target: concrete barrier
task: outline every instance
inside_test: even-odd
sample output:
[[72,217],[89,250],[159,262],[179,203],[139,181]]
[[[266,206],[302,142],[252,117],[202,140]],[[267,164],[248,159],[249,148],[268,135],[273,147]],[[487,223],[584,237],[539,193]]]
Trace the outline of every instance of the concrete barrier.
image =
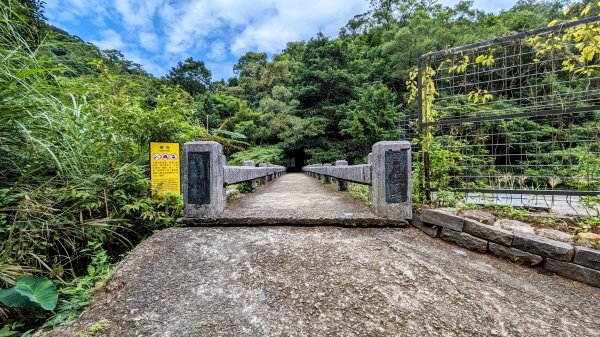
[[343,160],[336,161],[335,166],[328,164],[312,164],[302,168],[308,175],[329,183],[333,177],[337,180],[337,190],[347,190],[347,182],[369,185],[369,198],[372,204],[374,212],[379,216],[390,219],[412,219],[412,199],[411,195],[412,189],[411,170],[412,164],[410,143],[406,141],[385,141],[374,144],[368,158],[368,164],[358,165],[348,165],[347,161]]
[[226,159],[222,152],[222,147],[219,143],[210,141],[201,141],[199,142],[191,142],[184,144],[184,168],[183,176],[184,210],[185,218],[198,219],[214,219],[220,216],[226,204],[225,186],[234,184],[248,182],[252,188],[256,188],[256,179],[265,183],[274,179],[286,172],[286,167],[268,164],[262,164],[256,168],[253,161],[246,161],[243,166],[226,166]]

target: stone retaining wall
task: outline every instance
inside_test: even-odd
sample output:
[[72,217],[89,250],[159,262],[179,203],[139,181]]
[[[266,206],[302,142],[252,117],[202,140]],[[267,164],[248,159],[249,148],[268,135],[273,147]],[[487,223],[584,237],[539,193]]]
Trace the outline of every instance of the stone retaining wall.
[[513,262],[529,266],[538,266],[555,273],[600,288],[600,251],[550,239],[530,233],[526,233],[518,230],[507,230],[453,214],[443,210],[426,210],[420,215],[414,215],[412,219],[413,225],[432,237],[439,237],[444,240],[472,250],[484,253],[489,252],[495,255],[512,260]]

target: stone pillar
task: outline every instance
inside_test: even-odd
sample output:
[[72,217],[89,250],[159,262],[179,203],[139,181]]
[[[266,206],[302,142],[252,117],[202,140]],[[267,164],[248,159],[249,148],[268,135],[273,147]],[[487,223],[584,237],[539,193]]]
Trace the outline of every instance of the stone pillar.
[[[330,184],[331,182],[331,177],[326,174],[328,173],[327,170],[323,176],[323,182],[326,184]],[[323,164],[323,167],[330,167],[333,165],[330,163],[325,163],[327,164]]]
[[411,173],[411,144],[407,141],[384,141],[373,144],[371,156],[369,155],[371,166],[372,183],[370,189],[371,201],[375,212],[378,216],[391,219],[412,219],[412,198],[411,194],[412,190]]
[[274,171],[274,170],[270,168],[274,165],[271,164],[269,163],[268,162],[267,167],[269,167],[268,171],[267,180],[267,181],[271,181],[275,180]]
[[[266,176],[264,177],[259,178],[260,185],[266,185],[267,181],[267,177]],[[259,167],[267,167],[267,163],[261,163],[260,162]]]
[[[256,180],[253,180],[247,183],[247,184],[250,189],[251,192],[253,192],[256,190],[257,186],[257,184]],[[255,167],[256,166],[254,161],[252,160],[248,160],[244,161],[244,166],[253,167]]]
[[[368,192],[368,199],[371,204],[372,204],[373,200],[372,193],[373,188],[369,187]],[[367,164],[371,165],[372,163],[372,153],[369,153],[367,159]]]
[[[344,180],[338,179],[336,179],[337,183],[337,190],[340,191],[346,191],[348,188],[348,182]],[[345,160],[338,160],[335,162],[335,166],[348,166],[348,162]]]
[[210,141],[206,142],[191,142],[184,144],[184,162],[183,183],[184,205],[184,213],[186,218],[195,218],[202,219],[215,218],[220,216],[224,208],[226,201],[226,196],[224,186],[224,173],[225,157],[222,153],[222,147],[219,143]]
[[[266,182],[269,182],[273,180],[273,178],[271,174],[269,173],[271,172],[269,168],[267,171],[266,180]],[[264,165],[266,165],[266,167],[270,167],[272,165],[268,163]]]

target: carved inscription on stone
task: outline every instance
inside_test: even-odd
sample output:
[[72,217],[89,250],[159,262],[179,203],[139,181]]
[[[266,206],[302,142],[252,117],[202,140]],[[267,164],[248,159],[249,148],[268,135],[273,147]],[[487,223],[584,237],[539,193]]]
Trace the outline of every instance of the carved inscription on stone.
[[210,204],[210,152],[189,152],[187,157],[188,173],[188,204]]
[[399,151],[389,150],[385,152],[385,181],[386,203],[405,203],[408,199],[408,179],[409,169],[407,164],[408,160],[408,149],[403,149]]

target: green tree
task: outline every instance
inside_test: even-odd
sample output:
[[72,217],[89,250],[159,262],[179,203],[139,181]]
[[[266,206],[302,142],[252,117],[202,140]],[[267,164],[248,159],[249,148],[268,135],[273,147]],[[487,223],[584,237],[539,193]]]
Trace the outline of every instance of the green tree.
[[210,87],[212,74],[206,67],[203,61],[197,61],[190,57],[182,62],[178,62],[177,66],[173,67],[166,76],[167,81],[171,84],[180,86],[191,95],[195,96],[204,92]]

